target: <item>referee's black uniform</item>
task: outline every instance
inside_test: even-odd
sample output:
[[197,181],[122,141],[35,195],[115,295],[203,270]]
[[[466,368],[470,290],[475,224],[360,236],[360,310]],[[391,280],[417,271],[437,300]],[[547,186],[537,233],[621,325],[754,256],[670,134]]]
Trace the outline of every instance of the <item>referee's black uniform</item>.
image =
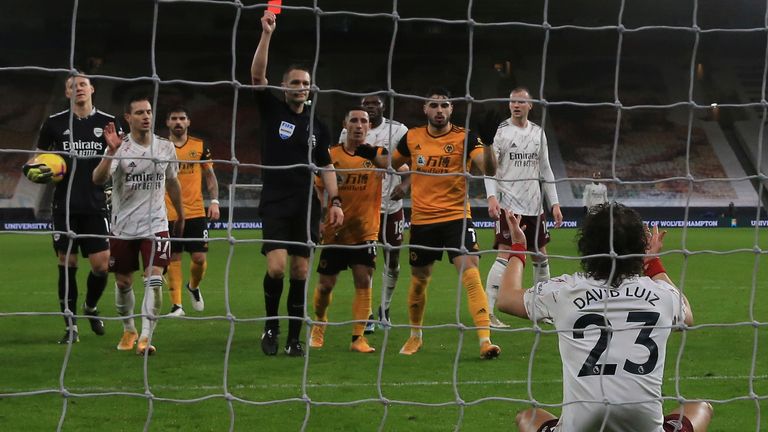
[[[37,145],[38,150],[62,152],[67,166],[67,174],[55,187],[52,208],[54,230],[66,232],[70,230],[78,234],[94,234],[104,236],[109,234],[104,187],[93,183],[91,174],[108,148],[102,131],[111,121],[119,128],[114,116],[99,111],[94,108],[86,118],[79,118],[68,110],[51,115],[44,123],[40,132]],[[83,257],[110,249],[107,237],[69,238],[64,234],[55,233],[53,237],[54,250],[65,254],[69,252],[75,254],[80,251]],[[64,266],[59,265],[59,297],[62,313],[65,309],[65,280],[69,283],[68,307],[75,314],[77,310],[77,298],[76,267],[70,267],[66,279]],[[91,272],[88,278],[88,289],[85,303],[94,310],[106,284],[107,274],[97,275]],[[70,177],[73,183],[69,193]],[[69,211],[67,214],[67,200],[69,200]]]
[[[262,221],[264,243],[262,249],[263,254],[279,249],[284,249],[292,256],[309,257],[309,247],[283,243],[289,241],[305,243],[308,239],[307,219],[309,216],[309,239],[316,243],[319,237],[320,205],[313,183],[315,173],[307,166],[291,168],[268,168],[310,163],[310,156],[315,165],[321,167],[331,164],[329,150],[330,134],[326,126],[315,117],[310,117],[310,109],[306,105],[301,113],[294,112],[285,102],[272,94],[270,90],[256,90],[255,97],[261,113],[263,134],[261,152],[262,164],[266,166],[262,171],[263,186],[261,196],[259,210]],[[267,317],[277,316],[283,287],[283,278],[274,279],[267,273],[264,278],[264,290]],[[291,279],[289,283],[288,312],[290,316],[303,318],[305,279]],[[298,341],[303,321],[296,319],[290,321],[286,349],[288,355],[299,355],[303,352]],[[261,347],[267,355],[274,355],[272,349],[265,348],[265,342],[271,345],[275,342],[279,329],[279,320],[273,319],[267,321]]]

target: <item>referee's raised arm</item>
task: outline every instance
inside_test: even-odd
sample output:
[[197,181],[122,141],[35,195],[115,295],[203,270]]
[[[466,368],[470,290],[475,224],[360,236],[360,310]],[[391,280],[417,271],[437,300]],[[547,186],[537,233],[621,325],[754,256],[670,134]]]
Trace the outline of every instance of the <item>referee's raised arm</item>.
[[276,15],[272,12],[265,10],[261,20],[262,28],[262,32],[260,40],[254,55],[251,67],[252,85],[264,85],[269,84],[266,75],[266,71],[267,67],[269,46],[272,34],[276,27]]

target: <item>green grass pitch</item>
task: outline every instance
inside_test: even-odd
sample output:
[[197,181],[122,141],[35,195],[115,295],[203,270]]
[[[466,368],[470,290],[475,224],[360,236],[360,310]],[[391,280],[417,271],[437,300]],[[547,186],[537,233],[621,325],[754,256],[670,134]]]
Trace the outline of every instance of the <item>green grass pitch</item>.
[[[81,341],[70,350],[55,343],[63,331],[62,318],[56,315],[56,266],[48,235],[1,234],[0,273],[0,430],[50,431],[61,424],[62,430],[141,431],[198,431],[280,431],[301,430],[385,431],[514,430],[514,412],[529,406],[531,398],[544,406],[561,402],[561,371],[556,335],[547,327],[537,336],[528,322],[502,315],[514,328],[493,333],[493,340],[503,348],[499,360],[480,361],[475,331],[461,331],[455,323],[471,324],[455,270],[446,261],[436,264],[428,296],[425,326],[425,346],[412,358],[397,354],[409,331],[405,326],[377,332],[369,338],[378,351],[373,356],[348,352],[352,293],[350,272],[341,273],[328,316],[340,325],[327,329],[325,348],[311,351],[308,359],[263,356],[258,341],[263,325],[262,280],[265,266],[256,231],[234,231],[235,238],[244,242],[212,241],[207,276],[203,284],[206,312],[196,314],[185,300],[188,319],[161,319],[154,338],[158,354],[148,359],[114,349],[122,331],[115,310],[112,278],[99,306],[108,320],[106,337],[92,335],[85,320],[80,322]],[[714,401],[715,417],[710,431],[768,430],[768,292],[766,255],[753,252],[754,245],[768,250],[763,229],[675,229],[667,235],[665,265],[674,281],[683,286],[693,307],[697,328],[671,336],[666,365],[664,395]],[[572,258],[551,258],[552,276],[577,270],[573,230],[554,230],[549,253]],[[407,324],[405,303],[409,274],[407,255],[403,252],[401,275],[391,310],[394,324]],[[78,279],[83,299],[88,264],[81,259]],[[481,248],[491,249],[491,231],[479,230]],[[380,293],[380,264],[374,280],[374,304]],[[481,261],[483,279],[493,260],[489,253]],[[720,255],[695,252],[744,250]],[[137,304],[144,292],[137,278]],[[164,292],[164,313],[170,301]],[[314,277],[309,295],[310,313]],[[212,235],[226,238],[224,230]]]

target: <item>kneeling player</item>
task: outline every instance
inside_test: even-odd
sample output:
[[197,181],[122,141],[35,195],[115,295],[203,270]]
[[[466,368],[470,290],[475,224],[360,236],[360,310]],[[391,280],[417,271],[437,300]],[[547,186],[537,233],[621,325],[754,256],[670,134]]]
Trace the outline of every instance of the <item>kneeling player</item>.
[[[534,321],[551,319],[557,329],[563,370],[563,407],[560,419],[541,409],[528,409],[517,416],[518,429],[525,432],[544,431],[591,431],[652,432],[665,431],[704,432],[710,422],[712,411],[708,403],[686,404],[665,418],[662,413],[662,386],[667,340],[672,329],[693,323],[691,308],[685,296],[674,286],[656,255],[661,251],[665,232],[647,230],[637,212],[620,204],[598,205],[586,218],[577,238],[583,273],[562,276],[538,283],[532,289],[522,290],[522,279],[526,256],[526,238],[520,226],[521,216],[511,215],[506,218],[511,233],[510,258],[503,276],[497,305],[501,311]],[[620,259],[610,258],[614,251]]]
[[[336,283],[339,272],[349,267],[352,271],[355,289],[353,305],[353,324],[351,351],[366,353],[371,353],[376,350],[369,345],[363,334],[367,319],[371,311],[371,286],[376,257],[376,241],[379,229],[378,211],[381,201],[382,175],[374,170],[373,164],[369,160],[353,155],[358,146],[364,142],[369,128],[369,116],[363,108],[353,108],[346,113],[345,124],[347,135],[346,141],[330,150],[331,160],[337,170],[339,197],[333,197],[329,205],[342,207],[345,217],[341,227],[335,228],[327,224],[323,230],[323,245],[363,246],[356,248],[323,248],[317,270],[320,275],[314,296],[315,319],[320,322],[327,322],[327,310],[331,301],[331,292]],[[324,343],[325,324],[315,324],[311,331],[310,348],[321,348]]]

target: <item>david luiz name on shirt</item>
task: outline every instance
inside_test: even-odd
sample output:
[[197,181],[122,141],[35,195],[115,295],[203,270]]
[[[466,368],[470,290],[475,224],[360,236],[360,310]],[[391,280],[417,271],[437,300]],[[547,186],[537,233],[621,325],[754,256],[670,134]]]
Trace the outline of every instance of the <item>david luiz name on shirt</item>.
[[613,298],[622,296],[644,300],[654,307],[657,306],[656,302],[660,300],[660,297],[652,291],[646,288],[638,286],[627,286],[622,289],[593,289],[586,291],[584,296],[573,299],[573,304],[580,310],[594,302],[598,302],[608,297]]

